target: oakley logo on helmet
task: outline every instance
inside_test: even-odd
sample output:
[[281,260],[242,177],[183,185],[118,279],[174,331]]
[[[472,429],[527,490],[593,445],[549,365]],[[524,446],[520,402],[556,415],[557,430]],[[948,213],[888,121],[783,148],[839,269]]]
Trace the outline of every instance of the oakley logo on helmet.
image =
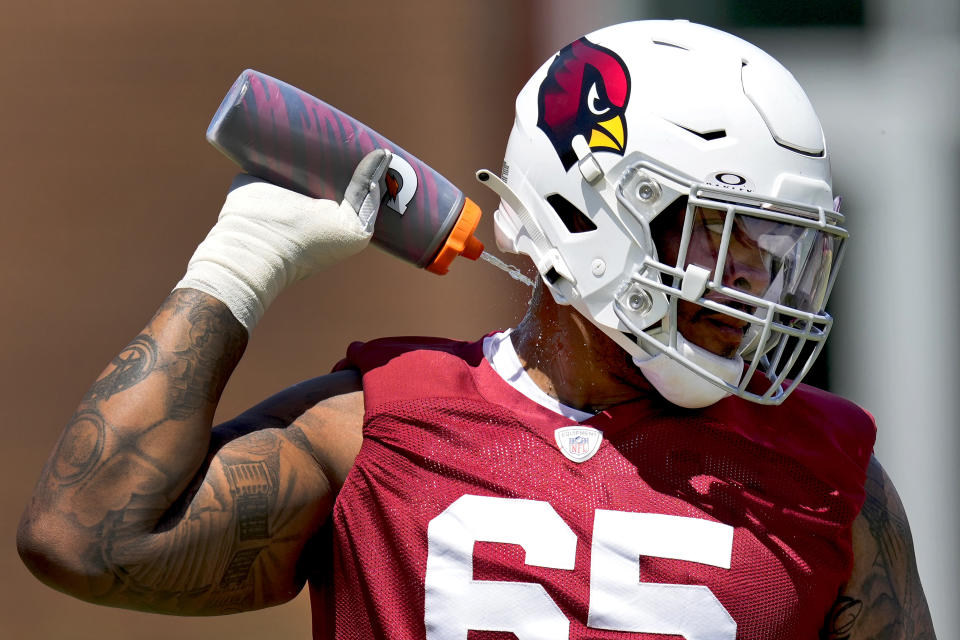
[[578,161],[571,142],[578,135],[583,135],[592,150],[610,152],[623,155],[627,138],[627,131],[624,113],[630,95],[630,79],[628,70],[622,59],[613,51],[582,38],[561,49],[554,59],[539,90],[538,103],[539,111],[538,126],[549,137],[566,171]]
[[708,185],[743,192],[753,192],[755,189],[754,184],[747,178],[732,172],[721,171],[711,174],[705,181]]

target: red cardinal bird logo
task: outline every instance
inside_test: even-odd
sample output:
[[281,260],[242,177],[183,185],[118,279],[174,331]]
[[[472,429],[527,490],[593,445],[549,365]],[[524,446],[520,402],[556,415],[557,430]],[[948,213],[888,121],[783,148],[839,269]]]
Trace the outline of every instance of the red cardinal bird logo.
[[630,77],[623,60],[613,51],[582,38],[561,49],[553,61],[539,91],[539,110],[538,127],[543,130],[551,141],[566,170],[578,161],[571,141],[578,135],[583,135],[591,149],[623,155],[628,135],[624,115],[630,93]]

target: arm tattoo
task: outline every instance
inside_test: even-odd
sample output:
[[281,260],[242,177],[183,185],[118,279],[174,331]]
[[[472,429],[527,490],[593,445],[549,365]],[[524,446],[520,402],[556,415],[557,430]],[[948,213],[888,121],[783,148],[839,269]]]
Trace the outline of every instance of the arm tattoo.
[[[233,518],[234,505],[208,506],[193,514],[184,509],[174,521],[163,521],[178,499],[205,470],[213,412],[222,389],[245,348],[247,333],[224,305],[197,290],[178,290],[171,294],[145,329],[112,360],[84,396],[77,411],[68,423],[43,471],[32,505],[24,517],[24,535],[42,519],[70,532],[58,534],[70,541],[62,576],[79,596],[116,603],[166,602],[218,582],[209,566],[195,570],[217,554],[208,540],[221,541],[222,521]],[[242,484],[236,484],[243,495],[244,521],[255,535],[265,531],[263,498],[258,489]],[[30,555],[31,568],[40,575],[56,570],[39,555]],[[189,580],[175,579],[178,568],[191,574]],[[276,471],[270,485],[276,491]]]
[[[223,575],[218,587],[225,592],[241,592],[232,594],[235,600],[245,600],[247,596],[247,588],[250,571],[258,555],[266,547],[262,546],[240,548],[234,553],[229,565]],[[228,594],[224,593],[217,598],[223,605],[228,603]]]
[[80,482],[91,472],[99,461],[104,448],[105,428],[104,420],[96,410],[79,410],[64,430],[50,463],[51,474],[61,486],[69,486]]
[[214,600],[219,608],[229,611],[249,608],[252,603],[253,594],[251,572],[255,563],[269,538],[269,518],[271,503],[276,497],[277,487],[270,469],[264,461],[245,463],[224,464],[224,471],[236,509],[236,537],[238,544],[218,584],[219,593],[214,595]]
[[863,568],[855,583],[848,586],[848,592],[839,597],[829,615],[821,638],[833,640],[858,640],[866,638],[888,638],[918,640],[933,640],[935,637],[927,605],[917,571],[909,525],[897,494],[879,464],[874,459],[869,466],[866,484],[866,498],[861,512],[868,534],[859,539],[857,554],[863,556],[859,563]]
[[[189,344],[184,348],[173,353],[172,363],[165,365],[170,374],[169,411],[170,419],[181,420],[189,418],[208,403],[216,401],[226,384],[228,376],[242,351],[246,336],[235,331],[238,325],[229,310],[222,306],[200,305],[186,306],[178,304],[173,313],[180,315],[186,313],[189,323]],[[209,344],[216,338],[226,339],[225,349],[217,353],[209,351]]]
[[39,575],[57,572],[48,582],[82,598],[111,605],[182,614],[205,614],[243,611],[291,599],[303,586],[302,551],[321,525],[333,503],[328,479],[322,471],[308,439],[293,421],[318,400],[299,390],[249,413],[223,433],[210,433],[217,401],[246,344],[247,333],[223,304],[196,290],[176,290],[165,302],[147,328],[116,356],[88,391],[50,458],[34,500],[37,509],[25,517],[27,530],[37,521],[38,533],[60,528],[55,549],[26,536],[35,548],[31,568]]
[[914,627],[914,586],[908,583],[909,577],[903,569],[909,559],[907,545],[911,535],[908,524],[898,504],[891,504],[888,493],[892,488],[888,487],[888,480],[879,468],[871,464],[867,481],[867,497],[863,507],[863,513],[869,525],[870,535],[876,546],[871,576],[866,585],[866,593],[872,596],[868,606],[899,609],[889,622],[886,630],[896,632],[899,636],[913,639],[920,637]]
[[[126,536],[119,522],[107,528],[103,553],[118,568],[110,594],[130,599],[149,609],[181,613],[225,613],[245,611],[279,600],[276,588],[296,590],[285,592],[288,599],[298,591],[295,567],[289,567],[288,558],[297,558],[318,525],[304,501],[313,495],[287,461],[281,469],[286,436],[274,428],[245,434],[242,443],[233,442],[218,452],[193,500],[172,526],[151,536]],[[288,448],[297,458],[305,455],[296,447]]]
[[238,537],[240,541],[264,539],[269,537],[267,520],[271,498],[275,496],[275,483],[271,480],[269,471],[263,461],[225,465],[224,469],[237,509]]
[[[155,338],[146,332],[139,335],[116,356],[84,396],[79,409],[66,428],[48,465],[48,478],[60,487],[75,485],[93,476],[105,467],[131,455],[165,475],[164,463],[155,458],[141,442],[145,435],[170,420],[184,420],[195,416],[202,405],[215,403],[245,346],[246,333],[222,304],[212,302],[197,290],[177,290],[163,305],[153,320],[165,313],[187,318],[189,343],[185,348],[162,354]],[[145,423],[138,425],[115,424],[103,408],[106,403],[116,400],[119,395],[140,385],[151,376],[162,376],[170,390],[166,412],[151,416]],[[219,349],[209,349],[216,336],[223,343]]]
[[819,635],[819,640],[848,640],[852,638],[850,634],[863,608],[863,601],[841,595],[834,604],[827,617],[826,623]]
[[131,388],[144,379],[153,371],[157,361],[157,346],[153,338],[145,334],[141,334],[134,339],[119,355],[114,358],[107,370],[93,385],[84,398],[86,402],[104,401],[121,391]]

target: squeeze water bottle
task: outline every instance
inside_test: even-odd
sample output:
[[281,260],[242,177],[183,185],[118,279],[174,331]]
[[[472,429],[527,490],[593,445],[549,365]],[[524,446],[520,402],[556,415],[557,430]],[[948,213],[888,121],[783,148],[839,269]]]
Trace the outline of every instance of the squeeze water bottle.
[[278,185],[313,197],[340,201],[358,162],[372,149],[385,148],[393,153],[386,177],[387,192],[377,217],[372,242],[403,260],[437,274],[446,273],[452,260],[460,254],[475,261],[483,251],[483,245],[474,235],[481,216],[480,208],[439,173],[359,121],[297,88],[257,71],[249,69],[242,72],[225,97],[207,129],[207,140],[246,172]]

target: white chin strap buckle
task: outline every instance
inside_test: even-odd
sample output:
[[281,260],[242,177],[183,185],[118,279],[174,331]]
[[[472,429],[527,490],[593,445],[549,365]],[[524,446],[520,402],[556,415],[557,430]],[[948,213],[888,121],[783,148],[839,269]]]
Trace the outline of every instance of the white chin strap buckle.
[[590,149],[588,143],[583,135],[578,135],[572,139],[572,147],[579,160],[578,167],[585,180],[591,185],[595,185],[604,175],[603,171]]

